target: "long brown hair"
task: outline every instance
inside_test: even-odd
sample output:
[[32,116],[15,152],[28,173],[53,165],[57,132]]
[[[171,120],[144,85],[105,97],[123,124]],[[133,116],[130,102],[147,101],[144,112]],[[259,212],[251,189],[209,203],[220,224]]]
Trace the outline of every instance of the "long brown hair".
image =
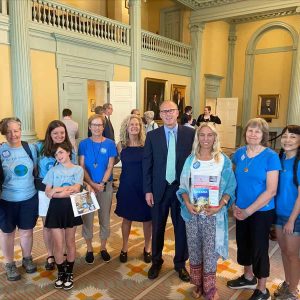
[[51,137],[51,132],[55,129],[59,127],[63,127],[65,130],[65,142],[69,145],[70,149],[72,149],[72,145],[69,138],[67,130],[65,125],[62,121],[58,120],[54,120],[50,122],[46,131],[45,138],[43,142],[44,144],[42,149],[41,152],[42,155],[49,157],[53,155],[54,147],[55,144],[54,143]]

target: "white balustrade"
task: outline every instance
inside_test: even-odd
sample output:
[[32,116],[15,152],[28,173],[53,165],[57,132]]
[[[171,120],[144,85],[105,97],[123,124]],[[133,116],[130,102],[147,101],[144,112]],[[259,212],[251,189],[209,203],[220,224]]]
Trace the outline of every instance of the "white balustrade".
[[176,57],[183,60],[191,61],[191,46],[176,41],[168,38],[163,37],[153,33],[145,31],[142,31],[142,49],[149,52],[159,52],[160,54],[164,54],[170,56]]
[[[125,45],[129,45],[129,26],[94,14],[81,11],[66,5],[49,0],[31,0],[32,6],[32,21],[46,25],[59,28],[64,30],[73,31],[82,34],[103,39],[112,42]],[[6,0],[0,0],[1,2]]]
[[[107,41],[123,45],[130,46],[129,32],[130,34],[130,26],[98,15],[79,10],[70,6],[66,5],[50,0],[31,0],[32,6],[32,13],[31,18],[33,22],[42,24],[62,29],[63,30],[70,31]],[[191,47],[187,45],[168,38],[166,38],[150,32],[142,31],[142,50],[148,52],[157,53],[179,59],[186,62],[191,62]],[[7,0],[0,0],[2,2]]]

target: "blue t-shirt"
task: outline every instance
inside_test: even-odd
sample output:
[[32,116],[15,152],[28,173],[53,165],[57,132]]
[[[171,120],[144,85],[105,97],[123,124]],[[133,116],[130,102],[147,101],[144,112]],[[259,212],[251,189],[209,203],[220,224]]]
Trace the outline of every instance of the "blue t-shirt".
[[[78,152],[79,156],[84,156],[84,162],[86,170],[91,178],[94,182],[99,183],[102,181],[103,177],[108,166],[109,160],[112,157],[117,157],[117,151],[115,143],[111,139],[106,138],[102,143],[94,142],[89,138],[80,141],[79,148]],[[112,174],[111,176],[109,180],[112,180]]]
[[53,187],[60,187],[71,186],[77,184],[78,184],[82,185],[83,183],[84,172],[82,168],[82,167],[75,165],[71,168],[67,168],[60,164],[58,164],[50,169],[43,180],[44,185],[50,185]]
[[35,195],[36,191],[34,184],[33,168],[37,163],[37,156],[36,149],[31,143],[29,146],[33,157],[34,163],[28,155],[22,146],[15,148],[10,147],[6,142],[0,148],[0,160],[1,158],[4,174],[4,180],[2,188],[1,199],[8,201],[14,202],[18,202],[30,199]]
[[[293,181],[293,168],[295,157],[288,159],[283,158],[282,162],[283,168],[279,175],[279,182],[278,187],[277,194],[275,198],[276,210],[276,214],[282,216],[289,217],[291,214],[298,196],[298,189],[295,185]],[[298,181],[300,184],[300,164],[298,164],[297,175]],[[297,219],[300,219],[300,214]]]
[[[266,190],[267,176],[267,172],[277,170],[281,170],[281,166],[280,161],[278,155],[274,151],[269,148],[264,149],[263,151],[256,156],[252,158],[248,158],[246,151],[246,145],[237,150],[233,156],[232,160],[236,167],[235,172],[237,183],[236,195],[237,195],[236,205],[241,208],[244,209],[248,207]],[[266,206],[262,207],[259,211],[266,211],[274,209],[274,196]],[[244,171],[247,169],[247,172]]]
[[[39,178],[44,178],[49,170],[55,165],[56,161],[56,159],[55,158],[51,156],[49,157],[42,155],[42,149],[44,145],[45,144],[41,141],[40,141],[35,144],[35,145],[37,149],[38,157],[38,174]],[[72,162],[75,164],[77,164],[76,159],[76,154],[73,149],[72,152]]]

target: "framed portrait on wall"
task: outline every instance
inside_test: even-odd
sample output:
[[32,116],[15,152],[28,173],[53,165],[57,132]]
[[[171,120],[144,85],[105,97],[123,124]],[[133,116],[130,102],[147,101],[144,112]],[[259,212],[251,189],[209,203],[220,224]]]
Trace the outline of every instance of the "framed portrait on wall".
[[160,120],[159,112],[159,108],[160,104],[164,101],[165,97],[165,90],[166,80],[150,78],[146,77],[148,78],[145,78],[144,87],[145,94],[144,99],[144,111],[154,111],[154,120]]
[[268,94],[264,95],[258,95],[258,116],[263,118],[270,119],[278,118],[279,114],[279,101],[280,95],[278,94]]
[[91,112],[95,112],[96,102],[96,100],[94,99],[90,99],[90,110]]
[[185,105],[186,91],[186,86],[182,85],[172,84],[171,87],[171,91],[170,100],[171,100],[177,104],[179,112],[179,117],[181,117],[184,112]]

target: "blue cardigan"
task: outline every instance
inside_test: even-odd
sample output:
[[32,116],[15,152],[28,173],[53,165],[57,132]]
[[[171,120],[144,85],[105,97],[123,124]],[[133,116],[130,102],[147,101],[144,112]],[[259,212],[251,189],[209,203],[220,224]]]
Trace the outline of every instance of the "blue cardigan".
[[[219,201],[224,194],[228,194],[230,198],[227,205],[222,208],[216,215],[216,224],[215,247],[216,252],[224,259],[227,259],[228,255],[228,217],[227,210],[231,205],[235,199],[236,180],[232,168],[232,164],[230,160],[226,155],[222,153],[224,157],[224,164],[223,169],[221,173],[220,186]],[[185,193],[189,195],[191,190],[190,183],[190,171],[192,163],[194,159],[195,155],[191,154],[186,160],[181,174],[180,181],[180,186],[177,192],[177,197],[181,204],[181,215],[185,222],[189,221],[192,217],[186,206],[182,196]]]

